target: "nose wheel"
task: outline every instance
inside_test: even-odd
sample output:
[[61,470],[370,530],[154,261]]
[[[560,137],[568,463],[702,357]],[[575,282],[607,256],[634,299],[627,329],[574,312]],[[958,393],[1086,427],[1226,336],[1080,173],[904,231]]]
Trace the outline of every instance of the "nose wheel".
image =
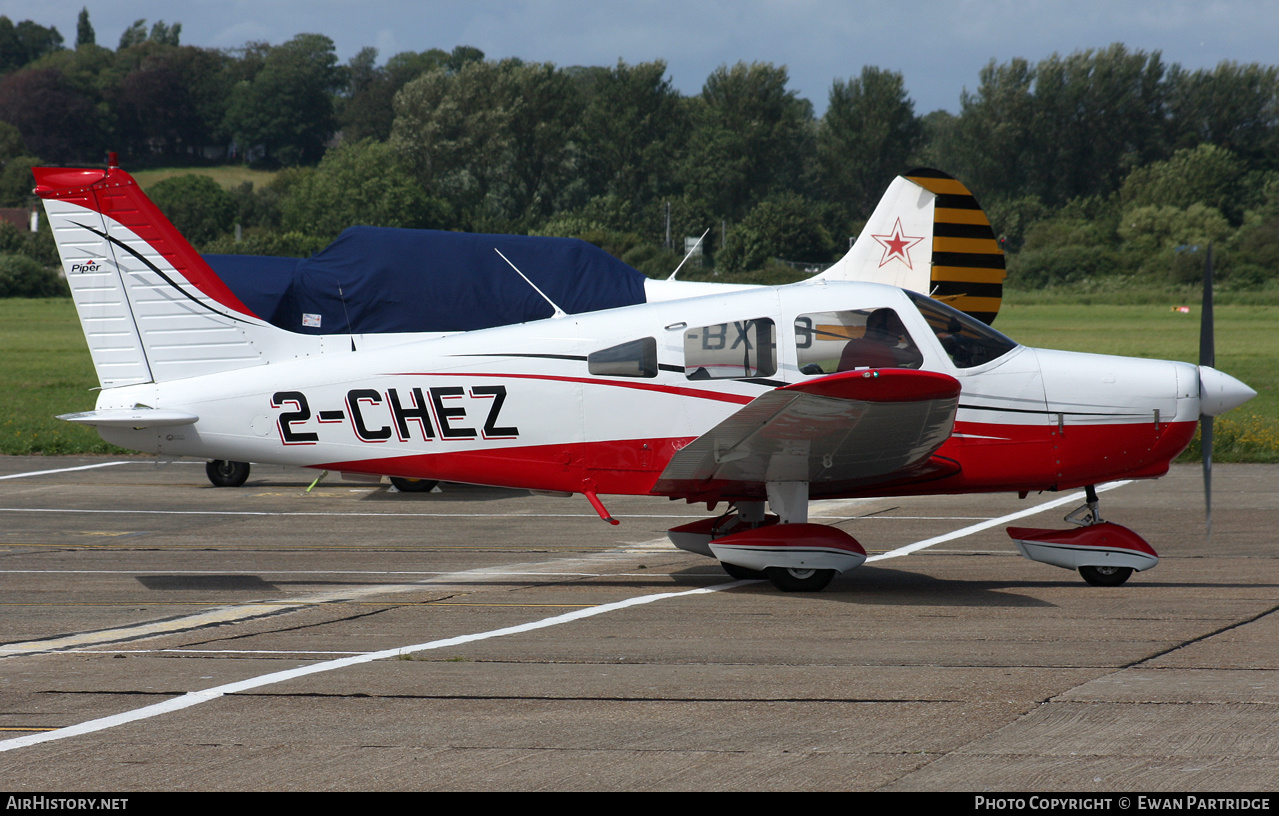
[[1091,586],[1116,587],[1125,583],[1133,573],[1133,569],[1129,567],[1099,566],[1080,566],[1078,571],[1082,578]]
[[770,567],[764,570],[765,575],[777,589],[789,592],[816,592],[825,588],[833,578],[836,570],[824,569],[800,569],[781,567]]
[[1085,504],[1065,517],[1065,521],[1077,525],[1074,529],[1063,530],[1011,527],[1006,530],[1023,556],[1029,559],[1078,572],[1082,579],[1092,586],[1117,587],[1127,582],[1134,572],[1149,569],[1157,565],[1159,559],[1152,547],[1140,536],[1126,527],[1101,519],[1095,486],[1087,486]]

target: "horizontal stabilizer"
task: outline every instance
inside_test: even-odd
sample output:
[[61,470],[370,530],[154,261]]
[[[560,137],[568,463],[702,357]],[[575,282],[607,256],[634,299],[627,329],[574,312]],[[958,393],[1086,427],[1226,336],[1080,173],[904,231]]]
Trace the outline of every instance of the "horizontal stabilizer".
[[199,420],[198,415],[177,411],[137,407],[130,409],[111,409],[59,415],[57,418],[73,423],[92,426],[131,428],[135,429],[178,426],[192,424]]

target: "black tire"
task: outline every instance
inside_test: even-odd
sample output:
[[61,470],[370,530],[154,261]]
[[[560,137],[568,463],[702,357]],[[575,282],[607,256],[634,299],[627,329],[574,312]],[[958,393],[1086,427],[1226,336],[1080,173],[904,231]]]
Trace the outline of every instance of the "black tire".
[[400,492],[410,493],[419,492],[429,492],[435,488],[439,482],[435,480],[417,479],[402,477],[390,477],[390,481],[395,488]]
[[250,464],[246,462],[240,462],[225,460],[211,460],[206,465],[206,474],[211,483],[216,487],[238,487],[244,484],[250,474]]
[[790,592],[814,592],[822,590],[828,585],[835,575],[835,570],[796,569],[773,567],[765,569],[765,576],[780,590]]
[[725,562],[720,562],[720,565],[729,576],[738,580],[761,579],[766,577],[764,572],[743,567]]
[[1089,584],[1094,586],[1115,587],[1122,585],[1129,579],[1133,572],[1133,568],[1123,567],[1110,567],[1082,566],[1077,569],[1082,578]]

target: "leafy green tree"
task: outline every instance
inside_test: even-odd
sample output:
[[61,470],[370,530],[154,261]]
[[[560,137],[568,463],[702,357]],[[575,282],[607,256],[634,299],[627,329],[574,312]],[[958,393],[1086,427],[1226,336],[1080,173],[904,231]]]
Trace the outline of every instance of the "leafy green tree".
[[1077,197],[1114,192],[1131,169],[1166,155],[1164,66],[1159,53],[1130,52],[1120,43],[1102,50],[1077,52],[1065,58],[1053,55],[1037,65],[1035,93],[1039,152],[1038,176],[1046,183],[1045,200],[1061,202]]
[[[148,32],[145,18],[138,19],[123,32],[119,43],[118,50],[123,50],[141,45],[149,42],[163,45],[176,46],[180,45],[180,35],[182,26],[180,22],[170,25],[161,20],[156,22]],[[87,13],[85,19],[87,23]]]
[[396,116],[390,142],[402,155],[431,194],[450,201],[471,229],[505,229],[512,220],[526,225],[554,211],[557,196],[572,179],[577,155],[576,133],[581,114],[580,99],[569,77],[550,64],[525,64],[515,59],[497,63],[471,61],[454,74],[439,70],[428,72],[406,85],[396,97]]
[[1123,250],[1141,272],[1178,284],[1191,283],[1201,278],[1203,266],[1202,256],[1197,253],[1211,244],[1221,244],[1234,232],[1225,217],[1216,209],[1197,202],[1186,207],[1146,205],[1128,208],[1123,213],[1118,232],[1124,243]]
[[155,23],[152,27],[148,37],[148,41],[166,45],[175,46],[180,45],[180,34],[182,26],[180,22],[168,25],[162,20]]
[[452,50],[444,61],[445,66],[449,72],[456,73],[462,70],[466,65],[484,60],[485,55],[483,51],[473,46],[459,45]]
[[260,69],[251,79],[241,80],[231,91],[228,99],[225,126],[245,151],[260,144],[265,150],[267,160],[276,164],[289,165],[315,163],[323,155],[326,142],[335,130],[333,95],[339,87],[341,77],[337,67],[333,41],[326,36],[314,34],[302,34],[282,45],[269,49]]
[[255,187],[251,181],[244,182],[228,191],[236,204],[236,221],[246,229],[259,228],[266,230],[282,230],[284,203],[298,186],[317,171],[315,167],[292,167],[278,170],[268,183]]
[[183,74],[174,66],[158,61],[130,73],[120,82],[116,97],[115,110],[117,114],[120,148],[134,155],[159,152],[171,155],[182,153],[187,147],[198,147],[209,140],[195,97]]
[[203,245],[202,250],[205,254],[227,254],[306,258],[322,250],[331,242],[327,239],[298,232],[278,232],[256,228],[245,231],[240,241],[236,241],[233,235],[226,234]]
[[730,219],[738,219],[766,195],[801,188],[805,156],[811,154],[813,116],[812,105],[787,88],[787,70],[767,63],[738,63],[731,67],[721,66],[711,73],[693,107],[693,130],[681,175],[686,193],[706,201],[715,212]]
[[118,44],[118,50],[123,50],[130,47],[138,45],[146,41],[147,36],[146,29],[146,20],[143,18],[139,18],[123,32]]
[[429,71],[406,85],[395,97],[395,116],[390,143],[412,167],[417,177],[431,194],[447,199],[462,211],[474,213],[483,208],[499,182],[506,162],[510,137],[506,122],[508,114],[501,109],[496,90],[501,67],[497,63],[482,62],[469,65],[453,77],[442,70]]
[[78,48],[83,45],[96,45],[96,35],[92,25],[90,22],[87,7],[83,7],[78,17],[77,26],[76,47]]
[[0,174],[0,206],[15,207],[26,204],[35,186],[35,181],[31,168],[43,164],[38,158],[31,156],[15,156],[6,161],[3,170]]
[[[463,65],[467,62],[459,49],[469,49],[466,45],[453,49],[456,57],[440,49],[431,49],[421,52],[400,52],[390,58],[383,67],[376,67],[376,49],[365,48],[350,60],[347,67],[347,89],[339,101],[338,116],[344,138],[356,141],[366,138],[373,138],[384,141],[389,138],[394,118],[394,97],[409,82],[430,71],[451,71],[449,65]],[[483,54],[477,49],[470,49],[476,53]]]
[[385,143],[367,140],[356,143],[345,143],[329,151],[314,173],[309,174],[293,187],[281,206],[283,229],[330,239],[334,238],[346,227],[358,224],[389,227],[446,229],[451,226],[447,205],[438,200],[430,198],[417,183],[396,151]]
[[964,91],[961,96],[961,112],[952,124],[949,144],[941,151],[939,165],[965,181],[970,190],[978,190],[986,197],[1011,197],[1030,194],[1041,195],[1038,189],[1030,190],[1029,182],[1034,172],[1033,159],[1038,147],[1029,124],[1034,118],[1034,70],[1026,59],[1016,58],[1000,66],[993,60],[980,71],[978,89],[974,92]]
[[670,192],[673,187],[675,167],[682,153],[681,144],[687,134],[687,119],[678,92],[666,76],[666,63],[658,61],[631,66],[620,60],[614,68],[599,71],[592,82],[582,124],[584,152],[592,192],[629,200],[637,207],[643,207],[655,196]]
[[1279,169],[1279,67],[1254,64],[1242,65],[1224,61],[1214,69],[1188,72],[1175,65],[1168,72],[1168,114],[1176,147],[1193,148],[1201,143],[1209,143],[1230,151],[1258,170]]
[[1272,213],[1253,212],[1248,214],[1244,223],[1231,242],[1233,261],[1230,271],[1231,283],[1256,286],[1274,278],[1279,272],[1279,215]]
[[841,205],[849,219],[868,217],[888,184],[898,174],[908,170],[907,162],[920,146],[924,126],[914,114],[914,107],[906,93],[902,75],[866,65],[859,78],[835,81],[830,92],[828,108],[818,127],[816,142],[818,181],[826,199]]
[[1211,144],[1202,144],[1195,148],[1178,150],[1168,161],[1154,162],[1134,170],[1125,180],[1119,192],[1123,207],[1168,205],[1181,208],[1200,203],[1219,210],[1237,224],[1241,219],[1246,196],[1243,186],[1245,171],[1243,163],[1228,150]]
[[0,253],[0,298],[15,297],[31,298],[60,296],[68,293],[65,282],[53,271],[45,269],[38,261],[24,254],[10,253]]
[[229,231],[233,225],[236,212],[234,202],[230,194],[208,176],[189,174],[167,178],[154,184],[148,191],[150,198],[188,240],[197,247]]
[[1105,286],[1107,279],[1111,279],[1123,270],[1123,261],[1120,253],[1108,246],[1089,246],[1071,244],[1046,249],[1026,250],[1008,258],[1008,284],[1018,289],[1031,289],[1063,285],[1090,283],[1100,288]]
[[0,79],[0,119],[18,128],[26,145],[37,155],[51,162],[98,160],[104,147],[104,125],[101,114],[92,97],[77,90],[60,71],[50,68],[18,70]]
[[1025,59],[1015,59],[1004,65],[988,64],[982,71],[977,93],[964,93],[949,155],[954,161],[952,170],[982,197],[1035,195],[1050,206],[1058,206],[1074,198],[1114,192],[1132,169],[1166,155],[1165,70],[1159,54],[1130,53],[1120,43],[1103,50],[1078,52],[1064,58],[1054,54],[1032,68]]
[[760,269],[770,258],[780,258],[791,261],[824,262],[829,261],[833,250],[833,241],[815,213],[817,209],[812,202],[795,193],[780,193],[759,203],[730,232],[726,246],[716,255],[716,268],[731,273],[737,273]]
[[530,63],[506,72],[501,88],[508,117],[510,156],[504,185],[511,214],[519,218],[541,219],[556,209],[561,193],[577,176],[579,127],[582,115],[581,99],[568,76],[550,63]]
[[6,122],[0,121],[0,167],[11,159],[29,153],[22,138],[21,133],[17,127]]
[[30,20],[24,20],[15,25],[7,16],[0,15],[0,75],[27,65],[44,55],[63,48],[63,38],[55,27],[44,27]]

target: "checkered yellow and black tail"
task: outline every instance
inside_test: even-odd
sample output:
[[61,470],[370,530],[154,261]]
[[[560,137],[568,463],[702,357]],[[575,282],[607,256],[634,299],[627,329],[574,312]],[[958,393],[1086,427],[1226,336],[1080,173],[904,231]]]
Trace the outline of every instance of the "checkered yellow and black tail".
[[1000,308],[1005,270],[1004,253],[984,212],[972,194],[961,182],[937,170],[921,168],[906,173],[904,177],[938,196],[933,203],[933,239],[930,295],[989,324],[993,321]]
[[883,283],[927,294],[988,323],[993,322],[1001,304],[1005,265],[1004,254],[986,216],[969,190],[960,182],[940,171],[922,168],[895,178],[846,256],[818,277],[828,280],[865,281]]

